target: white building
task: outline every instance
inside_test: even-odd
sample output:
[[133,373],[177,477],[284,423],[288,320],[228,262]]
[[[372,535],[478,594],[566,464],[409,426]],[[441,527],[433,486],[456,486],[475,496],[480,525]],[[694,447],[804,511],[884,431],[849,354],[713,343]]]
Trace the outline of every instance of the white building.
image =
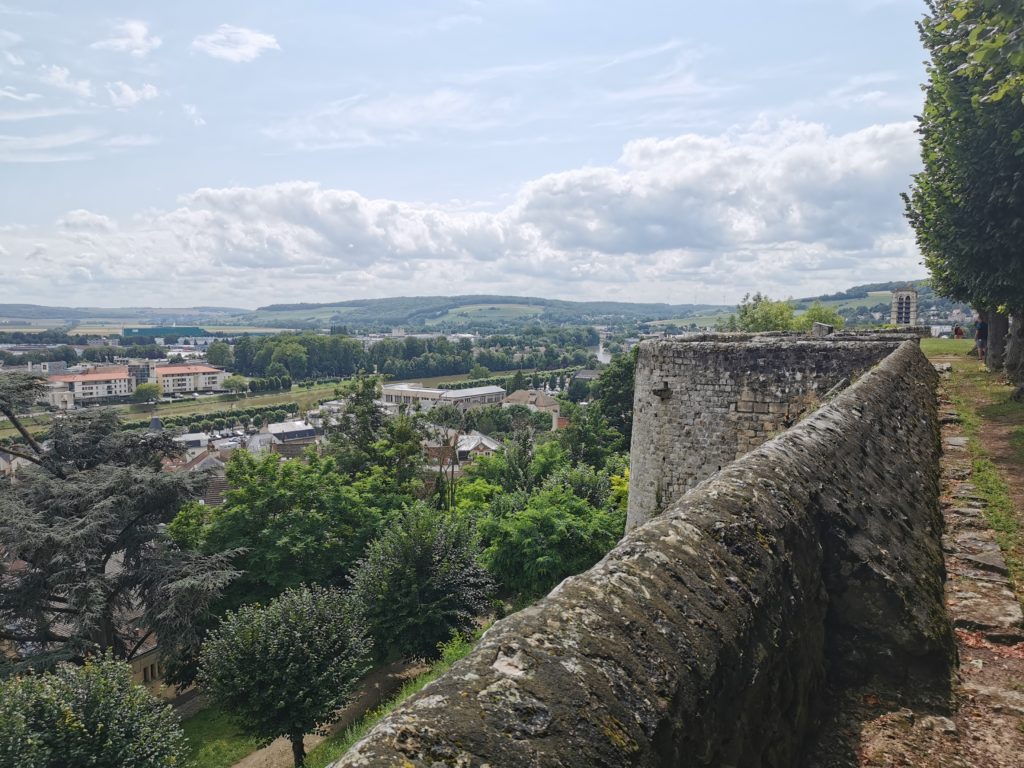
[[49,377],[50,386],[47,392],[47,401],[56,407],[68,407],[67,393],[70,393],[74,404],[97,402],[110,398],[131,396],[135,389],[135,379],[129,374],[127,366],[111,366],[97,369],[87,373],[55,375]]
[[206,365],[191,364],[189,365],[170,365],[159,367],[153,370],[153,376],[165,395],[198,392],[209,392],[222,389],[222,383],[228,376],[223,370]]
[[416,406],[425,411],[441,404],[451,404],[463,410],[494,404],[500,404],[507,393],[501,386],[485,386],[454,390],[425,387],[414,383],[385,384],[382,389],[381,401],[388,410],[395,410],[401,405]]

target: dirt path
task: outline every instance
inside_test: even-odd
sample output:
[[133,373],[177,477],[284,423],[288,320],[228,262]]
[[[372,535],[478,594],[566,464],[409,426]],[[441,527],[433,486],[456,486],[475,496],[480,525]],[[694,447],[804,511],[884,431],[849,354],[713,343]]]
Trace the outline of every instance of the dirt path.
[[[957,641],[959,665],[949,701],[916,697],[913,691],[884,692],[865,690],[848,692],[841,713],[827,729],[822,742],[829,745],[814,757],[817,768],[844,768],[912,766],[919,768],[1019,768],[1024,762],[1024,618],[1007,566],[986,515],[986,499],[980,495],[964,430],[949,396],[956,385],[947,378],[943,383],[940,405],[943,445],[941,502],[945,521],[943,541],[947,572],[945,598]],[[983,417],[975,434],[1010,487],[1017,519],[1024,523],[1024,471],[1021,458],[1008,437],[1015,424]],[[975,399],[971,408],[987,404]]]
[[[327,734],[322,736],[312,734],[305,736],[304,743],[307,754],[330,734],[346,729],[380,704],[393,696],[405,682],[425,670],[424,666],[417,663],[398,662],[371,673],[361,685],[354,701],[341,712],[338,720],[331,725]],[[249,754],[231,768],[291,768],[293,761],[290,741],[280,737],[266,747]]]

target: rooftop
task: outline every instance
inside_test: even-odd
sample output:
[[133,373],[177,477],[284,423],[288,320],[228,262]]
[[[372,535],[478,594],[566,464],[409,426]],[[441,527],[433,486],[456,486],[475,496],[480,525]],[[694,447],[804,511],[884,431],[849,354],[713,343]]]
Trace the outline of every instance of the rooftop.
[[211,374],[222,373],[222,370],[208,365],[170,365],[156,368],[155,372],[157,376],[176,375],[186,375],[206,373]]
[[123,366],[117,366],[98,370],[93,372],[81,374],[70,374],[54,375],[49,377],[50,382],[73,382],[104,381],[128,378],[129,374],[127,368]]

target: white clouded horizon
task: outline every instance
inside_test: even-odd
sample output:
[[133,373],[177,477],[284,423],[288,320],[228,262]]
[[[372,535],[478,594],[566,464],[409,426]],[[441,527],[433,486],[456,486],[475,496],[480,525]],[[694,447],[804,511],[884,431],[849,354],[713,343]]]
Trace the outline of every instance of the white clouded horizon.
[[245,63],[255,60],[266,50],[281,50],[274,35],[228,24],[222,24],[214,32],[196,37],[192,43],[192,50],[216,58],[235,63]]
[[921,106],[922,54],[914,23],[922,11],[904,0],[790,0],[784,3],[682,4],[674,0],[636,0],[631,5],[452,0],[357,5],[311,0],[299,10],[280,4],[219,4],[193,0],[133,7],[112,1],[0,0],[0,216],[0,284],[19,299],[47,304],[259,304],[422,293],[491,292],[573,298],[730,302],[755,289],[781,296],[830,292],[859,283],[924,275],[899,199],[920,161],[911,121]]
[[368,198],[354,191],[297,181],[250,187],[203,188],[182,197],[173,211],[140,213],[120,223],[94,211],[74,210],[60,218],[58,234],[0,233],[0,243],[13,257],[12,285],[20,297],[50,296],[55,273],[60,287],[74,288],[78,303],[250,305],[418,294],[497,293],[585,299],[720,303],[757,289],[778,296],[815,294],[888,275],[894,279],[919,275],[918,256],[897,195],[917,167],[913,123],[891,123],[836,134],[820,124],[793,120],[777,123],[763,121],[715,135],[688,134],[628,141],[616,162],[544,175],[522,185],[512,202],[498,211]]

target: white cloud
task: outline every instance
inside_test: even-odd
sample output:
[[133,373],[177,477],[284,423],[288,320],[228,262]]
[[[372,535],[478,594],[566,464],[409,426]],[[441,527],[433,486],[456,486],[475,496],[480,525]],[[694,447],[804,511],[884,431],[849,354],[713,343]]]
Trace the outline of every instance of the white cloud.
[[196,37],[192,44],[192,50],[217,58],[236,63],[255,61],[265,50],[280,50],[280,46],[273,35],[246,28],[222,24],[214,32]]
[[430,131],[476,131],[497,126],[510,115],[514,104],[508,100],[482,99],[467,91],[453,88],[441,88],[421,94],[397,94],[375,97],[357,95],[328,104],[313,111],[275,124],[265,130],[266,136],[283,141],[300,150],[367,146],[417,141]]
[[0,135],[0,163],[43,163],[90,159],[93,155],[91,144],[98,137],[102,136],[102,132],[91,128],[81,128],[63,132],[30,136]]
[[56,223],[60,228],[67,231],[113,232],[118,228],[112,219],[83,209],[77,209],[69,212]]
[[13,87],[3,86],[0,89],[0,99],[8,99],[19,102],[27,102],[36,100],[42,97],[40,94],[31,92],[27,93],[18,93]]
[[[311,301],[414,293],[495,292],[584,298],[615,297],[628,300],[733,302],[746,291],[763,290],[774,296],[810,295],[859,283],[920,276],[919,259],[898,196],[919,163],[912,123],[884,124],[838,134],[812,122],[761,123],[721,134],[642,139],[627,143],[616,163],[549,174],[524,185],[511,204],[498,212],[367,198],[353,191],[325,188],[312,182],[290,182],[258,187],[205,188],[183,197],[173,211],[141,214],[117,230],[95,223],[44,241],[46,257],[24,264],[13,285],[25,295],[43,295],[54,272],[88,265],[104,298],[130,303],[140,291],[174,301],[258,304],[298,297]],[[39,237],[16,233],[0,236],[0,243],[15,255],[40,246]],[[175,284],[188,293],[167,295]]]
[[12,66],[16,67],[20,67],[24,65],[24,59],[10,51],[4,51],[4,57],[5,61]]
[[200,115],[197,106],[190,104],[182,104],[182,108],[184,113],[196,127],[200,127],[206,125],[205,119]]
[[70,91],[83,98],[89,98],[93,92],[92,83],[88,80],[73,80],[69,68],[53,65],[41,67],[40,81],[46,84],[62,90]]
[[142,58],[161,46],[162,42],[161,38],[150,34],[147,23],[139,20],[127,20],[114,27],[110,37],[90,44],[92,49],[127,53],[138,58]]
[[146,83],[138,88],[134,88],[126,83],[119,81],[105,84],[111,100],[115,107],[124,108],[133,106],[142,101],[158,98],[159,92],[155,85]]

